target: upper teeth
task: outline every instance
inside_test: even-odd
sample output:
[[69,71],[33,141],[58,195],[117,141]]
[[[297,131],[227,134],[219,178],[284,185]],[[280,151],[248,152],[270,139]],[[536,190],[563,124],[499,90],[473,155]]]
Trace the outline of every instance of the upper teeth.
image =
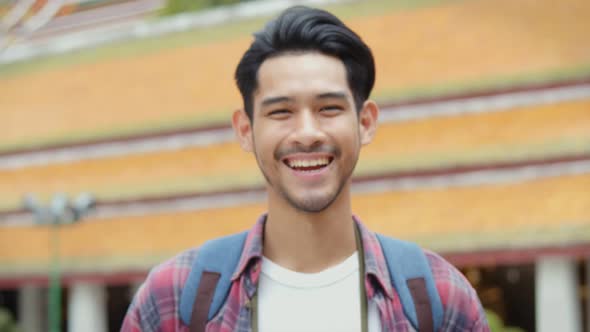
[[320,158],[318,159],[314,159],[296,160],[298,159],[293,160],[289,160],[288,163],[290,167],[311,167],[320,165],[324,165],[328,164],[328,158]]

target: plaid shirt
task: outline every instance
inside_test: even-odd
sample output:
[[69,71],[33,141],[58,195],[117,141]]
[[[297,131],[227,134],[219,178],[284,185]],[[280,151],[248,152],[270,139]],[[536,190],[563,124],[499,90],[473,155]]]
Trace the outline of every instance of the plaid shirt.
[[[192,249],[182,253],[154,268],[136,295],[126,315],[121,331],[126,332],[149,332],[153,331],[172,332],[189,332],[188,326],[184,325],[179,315],[179,307],[181,292],[189,274],[193,262],[197,256],[198,249]],[[214,318],[208,322],[206,328],[207,332],[251,331],[250,299],[256,291],[261,269],[262,244],[264,225],[266,218],[264,214],[248,233],[243,251],[236,270],[232,277],[232,284],[226,301]],[[435,282],[442,301],[444,314],[441,331],[490,331],[485,316],[476,293],[462,274],[440,256],[429,251],[424,251],[432,269]],[[367,229],[355,218],[359,227],[365,255],[365,282],[368,301],[374,301],[381,317],[382,331],[415,331],[405,316],[398,296],[392,285],[384,256],[376,235]]]

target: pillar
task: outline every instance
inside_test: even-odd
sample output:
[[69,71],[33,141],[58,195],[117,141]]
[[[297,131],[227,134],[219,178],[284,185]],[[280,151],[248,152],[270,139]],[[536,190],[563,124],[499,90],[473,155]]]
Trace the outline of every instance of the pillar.
[[68,331],[103,332],[107,332],[107,315],[106,290],[104,285],[99,283],[83,282],[78,282],[71,285],[69,290],[68,305]]
[[556,331],[565,332],[582,332],[580,300],[578,293],[579,283],[576,262],[568,257],[556,257],[550,256],[539,258],[536,263],[535,280],[536,304],[536,330],[539,332],[552,332]]

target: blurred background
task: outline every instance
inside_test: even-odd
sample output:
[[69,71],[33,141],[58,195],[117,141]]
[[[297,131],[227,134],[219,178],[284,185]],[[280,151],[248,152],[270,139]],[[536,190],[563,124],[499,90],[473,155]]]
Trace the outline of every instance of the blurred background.
[[590,231],[590,0],[391,0],[357,1],[113,0],[0,0],[0,331],[117,332],[132,297],[151,267],[183,250],[203,243],[208,239],[248,229],[265,209],[264,183],[253,158],[239,149],[229,126],[230,113],[242,103],[232,78],[236,64],[251,41],[251,34],[282,9],[294,3],[316,5],[333,11],[363,37],[376,56],[377,79],[373,97],[383,107],[376,141],[364,149],[354,177],[354,211],[372,230],[416,242],[441,254],[462,270],[477,290],[495,331],[590,331],[589,281]]

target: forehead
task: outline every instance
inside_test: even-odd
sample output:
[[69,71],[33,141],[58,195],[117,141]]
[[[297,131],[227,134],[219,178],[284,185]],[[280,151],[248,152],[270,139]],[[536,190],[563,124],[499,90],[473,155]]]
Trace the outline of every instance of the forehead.
[[289,53],[270,58],[263,62],[257,75],[258,87],[254,95],[254,99],[255,103],[263,98],[272,97],[285,96],[297,98],[302,98],[328,92],[338,91],[342,91],[350,95],[350,91],[347,80],[345,67],[340,59],[314,52],[308,52],[306,53]]

